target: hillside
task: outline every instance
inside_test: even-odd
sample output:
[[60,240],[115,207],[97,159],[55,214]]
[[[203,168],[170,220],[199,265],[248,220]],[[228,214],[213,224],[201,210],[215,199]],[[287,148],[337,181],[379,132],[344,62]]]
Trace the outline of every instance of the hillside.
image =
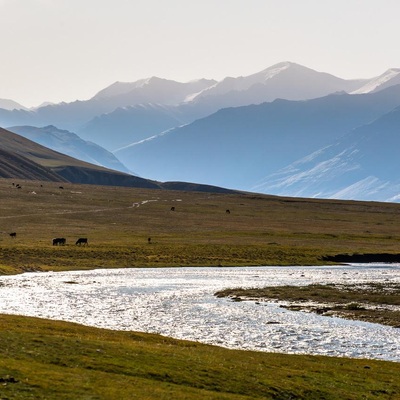
[[57,173],[34,162],[25,157],[15,153],[4,150],[0,148],[0,178],[24,179],[45,181],[62,182],[67,180]]
[[71,132],[65,130],[61,130],[51,125],[45,127],[21,126],[8,127],[7,130],[18,134],[41,145],[74,158],[111,169],[127,173],[131,173],[113,154],[97,144],[83,140],[77,135]]
[[168,182],[164,183],[151,180],[109,169],[82,161],[58,152],[54,151],[7,130],[0,128],[0,149],[3,153],[3,158],[0,162],[1,178],[15,178],[33,180],[41,180],[64,181],[72,183],[145,188],[156,189],[171,189],[185,191],[196,191],[214,193],[232,193],[236,191],[211,185],[205,185],[189,182]]
[[[81,161],[58,152],[49,149],[14,133],[0,128],[0,149],[8,155],[7,167],[9,172],[5,177],[17,177],[23,179],[42,179],[47,176],[46,180],[52,177],[52,180],[67,181],[77,183],[87,183],[105,185],[156,188],[160,187],[157,183],[145,179],[104,168],[100,166]],[[31,171],[41,171],[43,178],[36,175],[33,175]],[[20,159],[24,160],[23,168],[18,164]],[[6,170],[5,163],[3,169]]]

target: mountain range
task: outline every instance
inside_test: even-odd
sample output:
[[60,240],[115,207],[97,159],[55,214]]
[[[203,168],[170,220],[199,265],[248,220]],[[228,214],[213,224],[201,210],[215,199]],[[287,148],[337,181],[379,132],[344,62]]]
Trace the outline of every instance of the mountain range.
[[[290,62],[284,62],[272,66],[260,72],[244,77],[228,77],[219,82],[213,80],[205,79],[184,83],[154,77],[133,82],[117,82],[100,91],[88,100],[46,105],[35,109],[0,109],[0,126],[10,126],[23,125],[42,126],[53,125],[60,129],[67,129],[76,133],[84,139],[101,143],[104,134],[110,135],[119,140],[118,147],[130,144],[137,140],[136,132],[143,131],[144,119],[146,123],[146,133],[142,135],[148,137],[183,124],[189,123],[227,107],[257,104],[279,98],[297,100],[314,98],[340,91],[354,91],[366,84],[368,80],[345,80]],[[130,138],[126,128],[127,122],[131,127],[132,135]],[[116,147],[110,144],[107,149],[113,151]],[[121,114],[124,114],[124,122],[120,122]],[[101,132],[96,136],[96,132],[99,127]],[[134,106],[141,106],[140,111]]]
[[313,197],[343,199],[361,198],[365,200],[372,200],[396,202],[400,200],[399,150],[400,146],[400,106],[375,120],[371,123],[358,127],[331,144],[293,163],[270,175],[256,185],[251,189],[261,192],[302,197]]
[[[249,76],[233,78],[228,77],[220,81],[204,79],[183,83],[154,77],[133,82],[117,82],[100,91],[89,100],[47,105],[33,109],[0,101],[0,125],[7,126],[45,145],[79,158],[123,172],[132,171],[153,181],[182,181],[279,194],[313,197],[332,197],[397,201],[395,172],[389,176],[382,173],[388,164],[396,172],[396,159],[390,146],[394,143],[385,136],[390,132],[393,139],[399,130],[398,119],[388,117],[397,113],[400,105],[400,68],[391,68],[378,77],[346,80],[290,62],[282,62]],[[367,141],[367,133],[375,128],[375,139]],[[367,147],[378,143],[382,146],[379,152]],[[105,149],[95,148],[94,142]],[[341,171],[339,165],[348,165]]]
[[115,152],[116,156],[129,168],[144,176],[165,180],[188,180],[244,190],[253,190],[258,181],[302,157],[330,144],[353,129],[370,122],[400,105],[400,85],[387,88],[379,92],[360,95],[336,94],[305,101],[276,100],[272,102],[248,106],[223,109],[209,116],[182,127],[177,128],[126,147]]

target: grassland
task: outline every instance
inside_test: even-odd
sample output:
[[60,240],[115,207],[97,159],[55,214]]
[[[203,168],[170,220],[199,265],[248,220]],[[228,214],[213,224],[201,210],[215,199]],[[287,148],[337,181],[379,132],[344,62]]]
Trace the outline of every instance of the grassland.
[[215,293],[219,297],[229,297],[239,301],[243,299],[264,300],[278,300],[288,302],[284,307],[292,310],[314,312],[322,315],[337,316],[350,319],[359,320],[382,324],[400,328],[400,284],[388,282],[384,284],[371,282],[362,284],[328,284],[324,285],[316,284],[304,286],[286,286],[243,289],[245,288],[228,289]]
[[17,399],[102,399],[106,400],[145,399],[273,399],[277,400],[298,399],[312,400],[355,399],[400,399],[400,364],[369,360],[351,360],[347,359],[237,351],[190,342],[171,339],[155,335],[127,332],[117,332],[81,326],[69,323],[11,316],[0,316],[0,398],[12,400]]
[[[249,194],[219,194],[64,184],[62,190],[57,183],[42,183],[35,181],[22,181],[0,180],[0,273],[15,273],[32,270],[57,270],[124,267],[148,267],[274,265],[315,265],[327,263],[321,257],[341,253],[398,253],[400,248],[400,205],[394,204],[295,199]],[[53,237],[66,237],[66,246],[52,246]],[[74,246],[78,237],[87,237],[90,244],[86,247]],[[17,236],[14,240],[8,235],[16,231]],[[22,188],[16,189],[17,182]]]

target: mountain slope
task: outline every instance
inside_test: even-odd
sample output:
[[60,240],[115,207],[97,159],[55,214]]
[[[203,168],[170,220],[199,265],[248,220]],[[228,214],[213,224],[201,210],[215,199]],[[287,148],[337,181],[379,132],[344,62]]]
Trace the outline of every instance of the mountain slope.
[[40,128],[29,126],[17,126],[6,128],[9,130],[46,147],[77,159],[118,171],[129,173],[130,172],[114,155],[98,145],[94,143],[85,141],[75,134],[65,130],[60,130],[55,127],[50,125],[50,126]]
[[155,134],[171,128],[182,125],[184,122],[178,108],[153,104],[147,104],[118,108],[110,113],[99,115],[77,130],[79,134],[82,138],[98,143],[111,151],[114,151],[133,142],[137,142]]
[[93,98],[83,101],[76,101],[69,103],[50,104],[31,110],[11,110],[0,109],[0,126],[9,126],[25,125],[40,126],[53,125],[62,129],[66,129],[81,133],[80,129],[93,119],[104,114],[110,113],[119,108],[148,104],[176,105],[182,102],[189,96],[215,83],[215,81],[205,79],[184,83],[154,77],[131,83],[125,83],[117,82],[96,94]]
[[5,150],[0,147],[0,178],[6,178],[21,179],[45,181],[62,182],[66,182],[67,180],[53,171],[34,162],[21,155]]
[[95,95],[91,100],[106,101],[114,108],[121,107],[128,105],[144,104],[149,103],[158,103],[166,105],[173,105],[181,103],[189,96],[201,91],[210,86],[216,83],[217,81],[202,79],[184,83],[155,77],[144,79],[131,83],[117,82],[102,90]]
[[245,77],[231,78],[227,78],[204,90],[194,97],[192,101],[218,102],[223,106],[233,106],[253,104],[257,104],[267,101],[271,101],[278,98],[290,100],[301,100],[321,97],[335,92],[344,91],[349,92],[357,89],[365,82],[362,80],[345,80],[326,73],[318,72],[300,65],[289,62],[284,62],[272,66],[260,72]]
[[[19,158],[27,159],[35,165],[42,167],[56,175],[56,179],[59,175],[64,180],[76,183],[86,183],[104,185],[125,186],[155,188],[159,188],[159,184],[145,179],[111,170],[76,159],[49,149],[12,132],[0,128],[0,149],[13,157],[12,161],[17,163]],[[17,171],[19,167],[15,163]],[[26,179],[34,179],[27,176]]]
[[277,100],[271,103],[243,107],[224,109],[208,117],[196,121],[190,124],[121,149],[114,154],[127,166],[144,176],[163,181],[170,180],[199,182],[240,189],[248,190],[264,177],[308,154],[330,143],[354,128],[369,122],[400,104],[400,85],[373,94],[359,95],[338,94],[306,101],[295,101]]
[[389,201],[400,201],[400,159],[398,155],[398,151],[400,144],[400,107],[397,108],[367,125],[357,128],[334,143],[294,163],[265,179],[252,189],[261,192],[292,196]]
[[0,109],[10,110],[10,111],[15,109],[18,110],[27,110],[27,108],[16,102],[12,100],[8,99],[0,99]]
[[203,185],[187,182],[171,182],[163,183],[149,180],[105,168],[78,160],[63,154],[56,152],[9,131],[0,128],[0,178],[16,178],[20,179],[76,183],[115,186],[186,191],[195,191],[213,193],[232,193],[236,191],[210,185]]
[[381,90],[385,89],[391,86],[400,84],[400,68],[393,68],[388,70],[383,74],[377,77],[367,81],[365,84],[358,89],[352,92],[352,94],[359,94],[375,92]]

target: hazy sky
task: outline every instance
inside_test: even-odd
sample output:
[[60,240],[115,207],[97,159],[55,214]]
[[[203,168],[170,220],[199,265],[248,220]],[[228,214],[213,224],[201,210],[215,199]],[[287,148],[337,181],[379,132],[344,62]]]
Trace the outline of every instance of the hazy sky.
[[400,0],[82,0],[0,0],[0,98],[9,98],[28,106],[33,106],[45,101],[59,102],[90,98],[98,91],[116,81],[132,81],[152,76],[185,81],[204,77],[218,79],[228,76],[244,76],[260,71],[280,61],[292,61],[319,71],[328,72],[343,78],[366,78],[379,75],[390,67],[400,67],[399,26]]

